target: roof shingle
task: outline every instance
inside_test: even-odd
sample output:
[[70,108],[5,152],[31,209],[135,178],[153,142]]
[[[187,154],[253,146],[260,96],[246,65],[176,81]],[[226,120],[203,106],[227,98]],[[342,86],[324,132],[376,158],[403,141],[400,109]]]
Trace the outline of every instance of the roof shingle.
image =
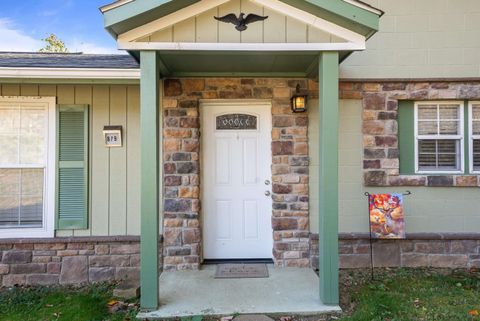
[[0,52],[0,67],[15,68],[77,68],[84,69],[88,68],[97,69],[139,69],[139,64],[132,56],[128,55],[96,54],[70,53],[48,53],[26,52]]

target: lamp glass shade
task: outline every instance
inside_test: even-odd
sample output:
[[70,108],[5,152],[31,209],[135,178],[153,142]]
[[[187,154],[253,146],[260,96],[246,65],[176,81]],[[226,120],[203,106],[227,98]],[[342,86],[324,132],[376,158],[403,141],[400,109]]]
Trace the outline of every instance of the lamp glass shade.
[[292,97],[291,105],[292,103],[292,111],[295,112],[305,112],[306,110],[307,97],[304,95],[296,95]]

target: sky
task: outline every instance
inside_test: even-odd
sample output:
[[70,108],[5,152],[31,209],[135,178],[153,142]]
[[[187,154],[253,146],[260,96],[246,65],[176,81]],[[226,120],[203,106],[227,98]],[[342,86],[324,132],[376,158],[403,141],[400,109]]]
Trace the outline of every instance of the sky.
[[114,0],[0,0],[0,51],[37,51],[46,44],[40,40],[52,33],[65,42],[70,52],[98,53],[123,53],[116,49],[115,40],[103,29],[103,17],[98,8]]

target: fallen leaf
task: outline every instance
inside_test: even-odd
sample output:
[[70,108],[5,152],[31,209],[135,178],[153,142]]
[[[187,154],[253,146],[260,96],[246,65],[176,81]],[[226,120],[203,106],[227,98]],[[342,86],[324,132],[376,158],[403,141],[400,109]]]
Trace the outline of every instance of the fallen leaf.
[[46,303],[45,307],[49,308],[54,306],[51,304],[47,304]]
[[480,314],[480,312],[478,310],[474,309],[472,311],[471,309],[468,313],[470,314],[468,315],[475,316],[479,316]]
[[112,300],[108,302],[107,305],[112,306],[118,303],[118,301],[116,300]]

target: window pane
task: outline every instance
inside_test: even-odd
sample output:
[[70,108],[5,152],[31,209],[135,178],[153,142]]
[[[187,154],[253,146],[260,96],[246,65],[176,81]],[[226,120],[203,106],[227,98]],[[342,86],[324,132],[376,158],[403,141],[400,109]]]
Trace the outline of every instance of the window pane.
[[473,105],[472,108],[472,129],[473,135],[480,135],[480,105]]
[[480,139],[476,139],[473,143],[473,166],[475,171],[480,171]]
[[418,108],[418,119],[423,120],[437,120],[437,105],[419,105]]
[[418,126],[418,134],[421,135],[437,135],[438,133],[438,125],[437,121],[419,121]]
[[480,121],[473,121],[472,131],[473,135],[480,135]]
[[20,152],[20,164],[44,164],[45,143],[46,115],[44,108],[32,107],[22,107],[21,111]]
[[480,104],[478,105],[473,105],[472,107],[473,115],[473,119],[476,120],[480,120]]
[[0,135],[18,135],[19,130],[20,126],[20,111],[19,106],[0,106]]
[[34,136],[28,135],[30,136],[20,136],[20,164],[44,164],[45,162],[44,158],[45,144],[43,136]]
[[460,118],[460,112],[459,105],[440,105],[440,120],[456,120]]
[[0,164],[18,164],[19,160],[19,139],[18,135],[11,135],[8,134],[4,135],[0,135]]
[[21,201],[20,214],[20,227],[42,227],[43,206],[43,202],[42,197],[23,197]]
[[437,140],[438,152],[441,153],[447,153],[456,154],[457,150],[457,142],[459,141],[453,140]]
[[460,126],[459,121],[441,121],[440,124],[440,134],[443,135],[455,135],[459,134]]
[[456,170],[460,170],[460,140],[419,140],[418,144],[418,165],[420,170],[427,171],[435,171]]
[[44,169],[0,169],[0,228],[42,227],[43,213],[43,197]]
[[20,200],[18,196],[12,196],[0,195],[0,228],[11,227],[17,227],[19,224],[19,202]]
[[436,147],[436,140],[420,140],[419,143],[419,161],[418,159],[419,167],[420,169],[429,168],[434,168],[437,166]]

